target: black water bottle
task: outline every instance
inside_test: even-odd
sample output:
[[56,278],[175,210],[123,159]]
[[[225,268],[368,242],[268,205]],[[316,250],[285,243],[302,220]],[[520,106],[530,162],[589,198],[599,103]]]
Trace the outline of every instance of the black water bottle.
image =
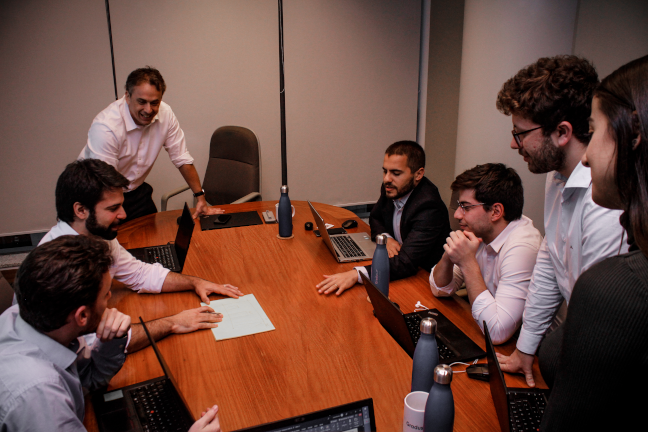
[[428,392],[432,386],[434,381],[434,371],[439,362],[438,347],[436,337],[437,322],[432,318],[424,318],[420,324],[420,330],[421,334],[416,346],[413,358],[412,380],[411,387],[411,392],[419,391]]
[[381,234],[376,236],[376,248],[372,259],[371,270],[371,281],[385,296],[389,296],[389,281],[390,277],[389,270],[389,257],[386,249],[387,237]]
[[449,365],[441,364],[436,367],[434,371],[434,383],[430,389],[428,398],[426,404],[424,418],[424,432],[452,432],[454,423],[455,408],[453,396],[450,384],[452,380],[452,370]]
[[281,188],[281,196],[279,201],[278,214],[277,218],[279,226],[279,237],[292,237],[292,209],[290,200],[288,196],[288,186],[284,184]]

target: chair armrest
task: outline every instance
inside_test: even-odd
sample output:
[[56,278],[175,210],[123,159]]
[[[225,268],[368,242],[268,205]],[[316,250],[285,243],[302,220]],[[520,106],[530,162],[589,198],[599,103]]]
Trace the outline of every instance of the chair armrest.
[[238,204],[247,202],[252,201],[257,198],[261,199],[261,194],[258,192],[253,192],[231,203],[232,204]]
[[189,185],[185,185],[181,187],[168,193],[163,195],[161,199],[161,211],[166,211],[167,209],[167,203],[168,199],[185,191],[189,189]]

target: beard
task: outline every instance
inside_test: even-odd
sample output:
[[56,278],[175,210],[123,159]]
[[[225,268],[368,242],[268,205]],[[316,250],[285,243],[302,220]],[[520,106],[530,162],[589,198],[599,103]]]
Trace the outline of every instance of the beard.
[[536,154],[532,155],[528,153],[522,148],[518,150],[519,154],[528,158],[528,167],[529,171],[535,174],[542,174],[561,169],[564,165],[566,156],[564,148],[554,145],[550,137],[545,137],[542,142],[541,146],[537,150]]
[[396,188],[396,193],[393,197],[389,197],[390,199],[395,200],[400,198],[406,195],[413,190],[414,186],[415,188],[414,181],[414,176],[412,176],[412,178],[400,188],[396,187],[393,183],[389,182],[383,185],[388,186]]
[[86,221],[86,229],[92,234],[102,238],[109,241],[115,239],[117,235],[117,231],[112,228],[118,227],[118,222],[107,227],[99,225],[96,219],[95,211],[91,211],[90,215]]

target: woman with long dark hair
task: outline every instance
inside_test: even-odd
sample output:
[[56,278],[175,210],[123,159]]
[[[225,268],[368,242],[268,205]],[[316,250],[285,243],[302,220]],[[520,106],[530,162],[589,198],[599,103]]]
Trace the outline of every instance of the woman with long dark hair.
[[540,364],[543,375],[552,388],[548,406],[543,418],[541,430],[625,430],[646,428],[644,410],[648,402],[647,384],[648,378],[648,238],[648,55],[622,66],[602,81],[595,93],[590,120],[591,140],[583,160],[584,165],[591,167],[593,201],[604,207],[624,210],[620,221],[627,231],[631,248],[629,253],[610,258],[592,267],[581,275],[574,288],[565,322],[562,328],[547,336],[540,349]]

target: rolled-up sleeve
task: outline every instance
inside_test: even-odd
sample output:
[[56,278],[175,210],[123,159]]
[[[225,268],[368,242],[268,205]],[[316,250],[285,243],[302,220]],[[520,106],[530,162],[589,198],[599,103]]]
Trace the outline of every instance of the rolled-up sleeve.
[[194,160],[188,151],[183,131],[180,127],[176,117],[171,111],[167,120],[169,122],[169,126],[167,136],[164,145],[165,150],[168,152],[170,160],[177,169],[186,164],[193,164]]
[[111,268],[112,276],[117,280],[123,283],[129,288],[140,293],[160,293],[165,280],[170,270],[166,269],[160,264],[148,264],[138,260],[118,243],[116,239],[110,242],[113,264]]
[[434,279],[434,271],[435,265],[430,273],[429,281],[432,294],[436,297],[446,297],[450,296],[456,292],[463,284],[463,275],[461,271],[457,265],[453,265],[453,278],[451,282],[446,286],[442,287],[438,287]]

